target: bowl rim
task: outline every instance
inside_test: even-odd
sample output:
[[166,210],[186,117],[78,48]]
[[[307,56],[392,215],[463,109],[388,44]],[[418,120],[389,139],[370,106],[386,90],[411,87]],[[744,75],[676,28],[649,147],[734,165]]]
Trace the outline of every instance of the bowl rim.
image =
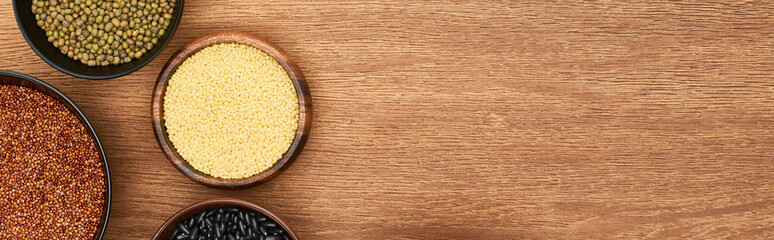
[[[290,166],[298,157],[302,151],[310,133],[312,121],[312,98],[305,77],[290,55],[278,46],[266,39],[253,34],[236,31],[222,31],[212,33],[199,38],[187,44],[171,56],[160,73],[154,88],[151,107],[152,123],[157,142],[171,164],[184,175],[196,182],[209,187],[223,189],[241,189],[267,182],[280,174]],[[258,48],[272,57],[279,62],[289,75],[296,91],[299,107],[299,122],[293,142],[284,155],[270,168],[258,174],[243,179],[228,179],[216,178],[195,170],[186,160],[179,155],[168,138],[163,117],[163,97],[165,93],[168,80],[182,62],[203,48],[220,43],[242,43]]]
[[164,222],[154,235],[152,239],[155,240],[166,240],[179,222],[204,211],[217,208],[233,206],[240,207],[264,214],[269,217],[283,228],[288,235],[293,239],[298,239],[295,234],[286,222],[268,210],[254,203],[240,199],[230,198],[219,198],[215,199],[212,199],[193,204],[178,211]]
[[[43,81],[25,74],[11,71],[0,70],[0,75],[12,76],[22,80],[42,87],[57,95],[52,97],[59,102],[73,108],[67,108],[75,114],[88,130],[94,140],[103,161],[106,185],[106,198],[102,220],[102,226],[95,235],[95,239],[102,239],[107,229],[112,201],[112,187],[109,166],[103,147],[96,132],[85,115],[75,103],[62,92],[51,85]],[[42,92],[43,94],[52,95],[47,93]],[[10,85],[8,84],[0,84],[1,85]]]
[[184,3],[185,0],[179,0],[180,8],[179,14],[174,14],[177,16],[172,23],[168,32],[169,36],[165,41],[163,41],[157,51],[150,53],[150,57],[141,62],[136,66],[123,71],[117,72],[112,74],[99,76],[82,74],[71,71],[56,64],[51,60],[37,48],[28,35],[28,30],[23,25],[19,14],[20,8],[18,5],[18,0],[13,0],[12,5],[17,25],[27,44],[42,60],[52,67],[63,73],[80,78],[92,80],[102,80],[116,78],[129,74],[145,66],[157,57],[169,43],[173,38],[183,15]]

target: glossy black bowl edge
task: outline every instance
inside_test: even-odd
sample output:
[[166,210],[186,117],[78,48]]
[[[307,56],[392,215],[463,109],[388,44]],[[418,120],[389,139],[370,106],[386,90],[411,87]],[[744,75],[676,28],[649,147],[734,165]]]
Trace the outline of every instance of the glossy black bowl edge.
[[[107,228],[109,218],[112,199],[112,189],[110,173],[108,162],[101,143],[96,133],[91,124],[86,118],[82,111],[78,108],[76,104],[63,93],[48,83],[25,74],[10,71],[0,70],[0,76],[4,75],[14,77],[24,80],[32,84],[18,84],[18,85],[34,89],[53,97],[58,101],[62,102],[70,111],[74,112],[79,119],[88,129],[91,134],[94,138],[97,147],[103,160],[103,163],[105,167],[106,185],[106,203],[104,209],[104,216],[101,229],[100,229],[99,234],[95,235],[95,239],[101,240]],[[0,80],[0,84],[5,84],[1,78]]]
[[[13,7],[16,21],[20,31],[30,47],[41,59],[54,68],[62,72],[75,77],[93,80],[101,80],[115,78],[123,76],[133,72],[141,68],[154,59],[167,45],[173,37],[182,18],[184,6],[184,0],[179,0],[173,15],[173,20],[170,27],[167,32],[167,37],[159,44],[153,47],[147,56],[143,56],[140,61],[126,63],[130,65],[108,66],[112,68],[126,68],[114,73],[93,75],[78,73],[59,65],[53,60],[44,54],[43,50],[39,48],[30,35],[45,36],[45,32],[36,25],[33,20],[28,24],[26,28],[21,15],[32,14],[29,8],[21,7],[20,4],[30,2],[31,7],[31,0],[13,0]],[[46,49],[55,54],[61,55],[60,57],[66,58],[74,64],[79,65],[83,64],[68,58],[51,45],[54,50]],[[42,37],[38,41],[46,42],[44,44],[50,44]],[[23,13],[21,11],[28,11]],[[49,48],[47,45],[45,48]]]

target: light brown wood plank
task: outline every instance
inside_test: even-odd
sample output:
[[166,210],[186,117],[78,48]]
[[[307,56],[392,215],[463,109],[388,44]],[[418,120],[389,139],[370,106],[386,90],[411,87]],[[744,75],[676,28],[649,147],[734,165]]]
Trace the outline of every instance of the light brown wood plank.
[[[135,73],[114,80],[94,81],[72,78],[48,66],[29,49],[16,26],[10,1],[0,3],[0,69],[22,72],[47,81],[67,94],[80,106],[100,134],[112,170],[114,198],[106,239],[149,239],[167,218],[189,204],[217,197],[233,197],[252,201],[283,217],[303,239],[457,239],[698,238],[774,238],[774,46],[774,1],[314,1],[188,0],[178,33],[159,57]],[[238,191],[216,190],[193,183],[172,167],[159,149],[152,131],[150,116],[151,94],[156,77],[171,54],[191,40],[218,30],[241,30],[262,36],[285,48],[305,73],[314,99],[314,125],[304,152],[284,174],[264,185]]]

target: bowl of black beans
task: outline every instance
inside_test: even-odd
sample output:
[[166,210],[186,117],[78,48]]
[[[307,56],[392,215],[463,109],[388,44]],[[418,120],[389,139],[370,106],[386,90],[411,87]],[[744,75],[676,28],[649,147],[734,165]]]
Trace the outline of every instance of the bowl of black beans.
[[246,201],[235,199],[215,199],[195,204],[181,210],[164,223],[154,236],[153,240],[272,240],[293,240],[297,239],[286,223],[269,211],[255,204]]
[[158,55],[171,39],[181,19],[184,0],[13,0],[13,7],[19,29],[34,52],[48,64],[60,71],[73,76],[92,80],[115,78],[128,74],[142,67]]

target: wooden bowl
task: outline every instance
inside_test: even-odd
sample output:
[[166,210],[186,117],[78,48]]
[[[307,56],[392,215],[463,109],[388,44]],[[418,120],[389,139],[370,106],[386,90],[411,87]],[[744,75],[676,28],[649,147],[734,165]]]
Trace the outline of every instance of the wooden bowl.
[[[171,163],[183,174],[196,182],[210,187],[224,189],[237,189],[250,187],[270,180],[283,172],[300,154],[307,140],[311,129],[312,113],[311,95],[304,77],[300,69],[286,52],[278,46],[263,38],[247,33],[231,31],[214,33],[197,39],[183,47],[172,56],[159,75],[153,94],[152,105],[152,123],[157,140],[161,148]],[[219,43],[240,43],[249,45],[259,49],[276,59],[287,72],[294,85],[298,97],[299,111],[299,123],[293,143],[283,157],[271,168],[259,174],[243,179],[225,179],[213,177],[199,171],[190,166],[187,161],[177,153],[169,139],[165,126],[163,104],[163,100],[166,90],[167,83],[169,79],[181,63],[198,51],[204,48]]]
[[293,239],[298,239],[291,229],[289,228],[287,223],[269,211],[264,208],[250,202],[237,199],[215,199],[198,203],[190,206],[178,212],[165,222],[154,235],[153,240],[167,240],[177,227],[177,223],[196,215],[204,211],[222,207],[239,207],[257,212],[266,215],[282,227],[289,236]]
[[94,236],[95,240],[101,240],[106,230],[110,212],[112,192],[110,173],[107,159],[100,141],[95,131],[90,123],[80,109],[63,93],[47,83],[43,81],[24,74],[8,71],[4,71],[0,70],[0,85],[15,85],[30,88],[41,92],[50,96],[63,105],[74,114],[87,130],[91,136],[99,152],[100,157],[103,161],[103,168],[105,179],[106,188],[105,197],[105,204],[103,207],[101,221]]
[[36,23],[35,15],[31,11],[32,0],[13,0],[13,6],[15,15],[19,29],[29,45],[36,54],[43,60],[51,66],[60,71],[75,77],[93,80],[116,78],[130,73],[139,69],[154,59],[168,43],[172,38],[181,20],[183,11],[184,0],[178,0],[174,10],[173,17],[169,26],[164,35],[160,37],[158,43],[149,51],[140,58],[124,64],[95,67],[90,67],[72,59],[61,53],[52,43],[48,42],[45,33]]

